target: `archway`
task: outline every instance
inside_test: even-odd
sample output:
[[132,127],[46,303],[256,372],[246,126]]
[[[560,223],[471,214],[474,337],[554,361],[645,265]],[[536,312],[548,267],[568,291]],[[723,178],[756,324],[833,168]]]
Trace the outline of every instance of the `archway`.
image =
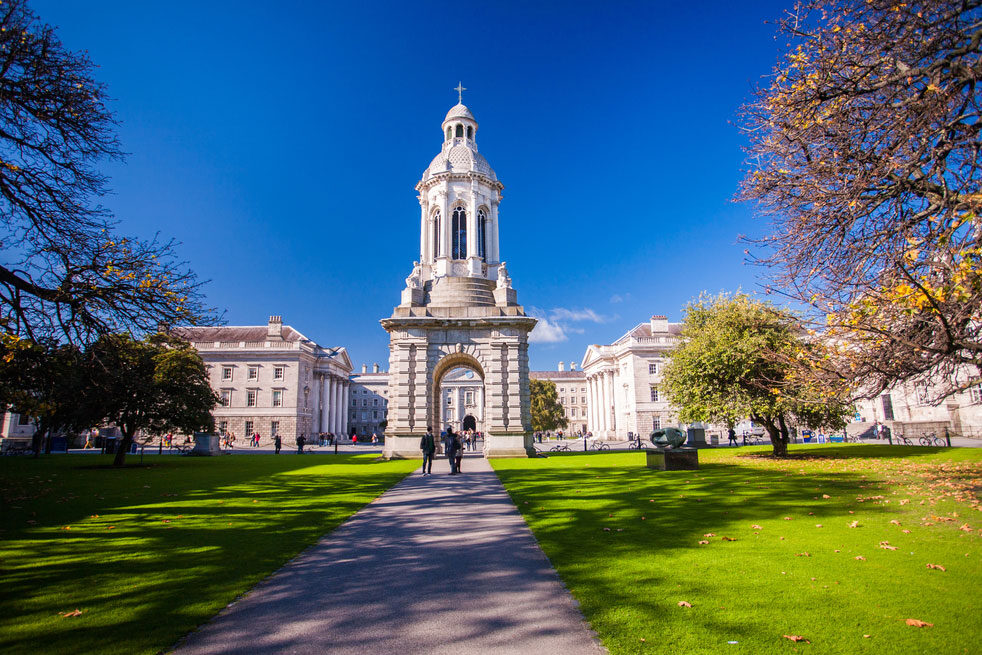
[[480,430],[484,428],[486,414],[484,369],[476,358],[466,353],[458,352],[449,354],[439,361],[434,368],[431,393],[432,403],[429,424],[438,432],[450,427],[457,431],[465,429],[464,420],[469,417],[474,426],[470,429]]
[[471,414],[469,414],[464,417],[462,424],[462,430],[466,431],[468,430],[477,431],[477,419]]

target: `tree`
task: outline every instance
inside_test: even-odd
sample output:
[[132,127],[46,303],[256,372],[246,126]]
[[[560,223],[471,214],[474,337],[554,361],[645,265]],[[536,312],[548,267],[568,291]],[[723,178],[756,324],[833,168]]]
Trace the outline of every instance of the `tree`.
[[849,383],[859,395],[872,397],[898,380],[928,378],[938,382],[936,401],[970,385],[982,366],[982,200],[980,168],[982,15],[982,1],[817,0],[798,7],[779,23],[789,49],[770,81],[743,110],[751,164],[739,196],[754,202],[772,221],[772,234],[756,242],[765,249],[759,261],[772,269],[777,289],[810,308],[816,325],[826,325],[831,358],[812,361],[813,368]]
[[565,428],[568,424],[563,407],[559,402],[555,383],[547,380],[530,379],[530,387],[532,427],[533,431],[545,431]]
[[841,428],[850,409],[839,394],[829,388],[818,388],[810,384],[812,377],[799,377],[795,360],[808,354],[811,346],[800,337],[800,324],[791,314],[742,294],[728,295],[722,294],[716,297],[701,297],[687,306],[678,343],[664,372],[663,385],[669,400],[679,408],[679,419],[684,422],[705,421],[732,424],[747,416],[764,427],[772,443],[774,456],[786,457],[791,425],[800,424],[812,428]]
[[211,412],[219,398],[210,388],[205,366],[197,352],[186,342],[161,334],[137,341],[124,333],[101,336],[86,352],[97,375],[91,387],[92,395],[84,400],[99,408],[103,419],[118,426],[124,436],[115,456],[114,465],[121,466],[137,432],[143,430],[154,432],[178,431],[188,434],[201,430],[211,431],[215,425]]
[[75,346],[48,341],[40,344],[3,334],[3,356],[0,360],[0,383],[5,408],[31,418],[35,428],[31,445],[37,458],[43,445],[46,452],[50,453],[50,439],[45,443],[44,438],[51,432],[73,429],[78,430],[90,427],[101,418],[94,415],[90,405],[79,401],[85,394],[85,388],[89,381],[81,351]]
[[106,178],[95,169],[99,161],[123,157],[115,134],[116,120],[107,106],[106,88],[92,77],[94,65],[84,54],[67,51],[50,26],[42,24],[23,0],[9,0],[0,4],[0,322],[5,331],[39,341],[51,337],[86,343],[95,335],[116,331],[155,332],[160,324],[197,324],[209,320],[211,312],[203,306],[196,277],[176,255],[173,242],[128,238],[117,234],[110,213],[97,202],[107,191]]

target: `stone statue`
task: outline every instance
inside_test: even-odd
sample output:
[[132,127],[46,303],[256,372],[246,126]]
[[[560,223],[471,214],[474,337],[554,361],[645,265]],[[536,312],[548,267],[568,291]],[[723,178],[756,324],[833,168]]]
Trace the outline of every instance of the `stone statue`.
[[681,447],[686,441],[686,435],[679,428],[669,427],[653,431],[649,437],[652,444],[659,448],[669,448],[676,449]]
[[501,262],[498,268],[497,279],[497,289],[506,288],[511,288],[511,279],[507,272],[506,266],[506,262]]
[[422,288],[422,276],[421,267],[418,261],[414,261],[413,269],[409,277],[406,278],[406,287],[412,289],[418,289]]

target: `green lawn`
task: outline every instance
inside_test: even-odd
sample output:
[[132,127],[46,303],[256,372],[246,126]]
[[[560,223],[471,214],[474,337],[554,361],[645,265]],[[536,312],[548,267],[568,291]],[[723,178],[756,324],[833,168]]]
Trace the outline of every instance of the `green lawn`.
[[288,456],[259,455],[200,458],[173,456],[146,457],[146,466],[135,465],[136,457],[127,458],[131,465],[120,470],[105,467],[112,456],[66,455],[33,460],[20,457],[0,457],[0,651],[5,654],[158,653],[217,613],[223,607],[415,469],[419,461],[375,462],[372,455]]
[[[645,468],[643,452],[572,454],[529,460],[493,460],[493,465],[541,545],[611,653],[932,653],[979,653],[982,646],[982,449],[948,449],[844,445],[791,448],[794,459],[782,461],[759,457],[771,448],[700,450],[700,471],[662,472]],[[907,618],[931,623],[934,627],[911,627]],[[809,641],[793,642],[782,635],[800,636]]]

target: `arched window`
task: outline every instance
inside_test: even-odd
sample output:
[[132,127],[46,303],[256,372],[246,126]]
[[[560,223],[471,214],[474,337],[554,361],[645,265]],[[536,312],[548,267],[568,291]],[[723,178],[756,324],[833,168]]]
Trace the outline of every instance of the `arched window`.
[[478,255],[484,260],[486,260],[486,238],[487,216],[485,209],[478,210],[477,232],[478,244]]
[[446,139],[449,140],[452,138],[452,128],[448,126],[446,132]]
[[456,127],[456,137],[463,137],[463,126],[459,123]]
[[452,259],[465,259],[467,254],[467,246],[466,241],[467,237],[466,224],[466,211],[463,207],[459,206],[454,209],[452,220]]
[[472,126],[468,126],[467,129],[467,138],[469,139],[473,138],[473,130]]
[[441,242],[440,233],[441,235],[440,226],[441,214],[438,209],[433,216],[433,254],[434,258],[441,256]]

